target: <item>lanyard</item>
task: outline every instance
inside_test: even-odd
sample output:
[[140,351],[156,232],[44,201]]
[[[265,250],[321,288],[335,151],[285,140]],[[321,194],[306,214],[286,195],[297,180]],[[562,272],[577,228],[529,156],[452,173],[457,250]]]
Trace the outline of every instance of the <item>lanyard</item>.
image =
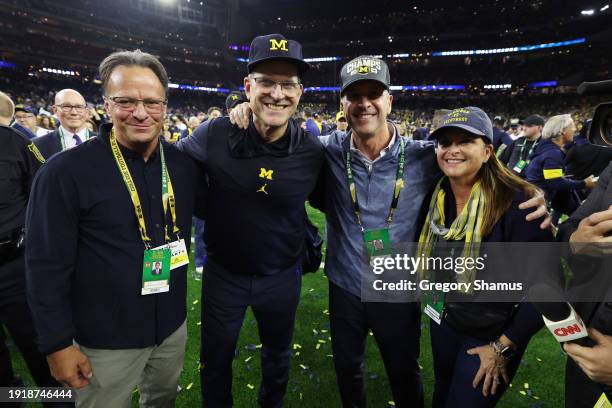
[[[147,233],[142,207],[137,190],[134,183],[124,158],[117,143],[113,127],[111,131],[110,142],[112,152],[121,175],[130,195],[138,222],[140,235],[144,245],[148,250],[151,246],[151,240]],[[170,207],[173,224],[173,232],[178,235],[179,230],[176,224],[176,216],[175,201],[172,184],[169,175],[166,164],[162,145],[160,140],[159,144],[161,164],[162,168],[162,197],[164,212],[164,219],[167,212],[167,208]],[[164,229],[166,242],[170,241],[167,231],[167,224]]]
[[[62,151],[66,150],[66,148],[64,134],[62,127],[59,127],[58,129],[60,138],[61,148],[62,146]],[[89,129],[86,129],[86,136],[84,141],[89,139],[90,138],[90,134]]]
[[[396,173],[396,177],[394,185],[393,196],[388,215],[386,219],[388,228],[392,222],[395,210],[397,209],[398,202],[401,190],[403,187],[403,175],[405,164],[405,144],[403,140],[400,140],[400,150],[399,161]],[[356,189],[356,185],[354,180],[351,161],[352,161],[352,154],[350,148],[346,154],[346,170],[351,199],[353,203],[353,208],[356,216],[357,222],[363,232],[365,229],[362,223],[360,215],[360,209]]]
[[521,149],[519,153],[519,161],[528,159],[537,145],[540,139],[537,139],[532,145],[527,155],[527,157],[523,158],[523,153],[525,146],[527,142],[527,140],[526,138],[521,146]]

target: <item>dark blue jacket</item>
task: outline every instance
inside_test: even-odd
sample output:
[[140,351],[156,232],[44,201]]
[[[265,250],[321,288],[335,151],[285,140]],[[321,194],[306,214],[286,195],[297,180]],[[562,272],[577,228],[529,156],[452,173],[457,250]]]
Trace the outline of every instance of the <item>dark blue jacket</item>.
[[580,204],[575,195],[577,190],[584,188],[585,184],[583,180],[574,180],[565,176],[565,153],[551,139],[542,139],[538,144],[530,156],[530,162],[528,166],[524,171],[527,181],[539,187],[544,190],[547,200],[552,202],[552,206],[555,210],[566,213],[571,213]]
[[[522,191],[517,191],[514,195],[510,207],[497,222],[490,233],[482,238],[482,242],[554,242],[554,238],[550,230],[543,230],[539,227],[541,220],[526,221],[526,216],[531,210],[519,210],[519,204],[529,199]],[[503,333],[519,348],[525,348],[531,337],[543,327],[543,320],[531,303],[523,302],[518,307],[513,317]],[[445,211],[448,215],[446,222],[448,228],[456,216],[456,209],[454,197],[449,184],[446,180],[442,185],[446,192]],[[479,303],[485,308],[487,303]]]
[[16,122],[15,122],[10,126],[17,130],[30,139],[34,139],[36,136],[33,132]]
[[[53,155],[61,151],[62,151],[62,143],[60,139],[62,137],[59,128],[53,131],[42,136],[36,138],[32,140],[41,153],[45,159],[49,159]],[[97,136],[97,133],[89,133],[89,138]]]
[[321,131],[318,126],[316,122],[313,118],[310,118],[305,121],[306,130],[309,131],[312,135],[316,136],[320,136],[321,135]]
[[[73,339],[85,347],[105,349],[143,348],[160,344],[186,320],[186,265],[170,271],[170,292],[141,296],[144,246],[140,235],[132,201],[113,157],[108,137],[112,124],[102,126],[100,135],[66,151],[57,154],[43,165],[35,178],[26,215],[26,277],[28,300],[39,337],[39,350],[47,355],[73,344]],[[139,195],[148,233],[154,247],[164,244],[164,227],[170,217],[164,215],[162,201],[161,162],[158,148],[145,163],[141,154],[119,145]],[[177,224],[189,249],[192,218],[195,210],[204,208],[203,200],[206,190],[203,171],[189,157],[172,146],[162,142],[176,201]],[[204,217],[203,211],[197,211],[196,216]]]
[[506,148],[512,144],[513,140],[506,132],[496,127],[493,127],[493,142],[494,150],[497,151],[497,150],[502,144],[506,146]]

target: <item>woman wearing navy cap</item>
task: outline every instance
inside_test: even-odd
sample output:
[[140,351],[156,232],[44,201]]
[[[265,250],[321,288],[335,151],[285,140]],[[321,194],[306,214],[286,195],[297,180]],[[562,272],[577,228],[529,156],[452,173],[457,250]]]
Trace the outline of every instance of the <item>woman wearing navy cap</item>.
[[[527,212],[517,206],[538,192],[536,188],[515,175],[500,163],[493,152],[492,124],[485,112],[475,106],[453,110],[442,120],[442,126],[432,133],[430,138],[437,141],[437,163],[445,175],[438,183],[433,193],[426,219],[419,238],[419,254],[430,256],[439,252],[438,242],[457,247],[464,257],[476,257],[482,242],[544,242],[553,240],[551,231],[539,229],[539,222],[526,221]],[[429,301],[425,309],[431,320],[431,340],[434,360],[435,388],[432,403],[433,407],[451,407],[460,404],[467,407],[491,407],[496,404],[514,375],[530,339],[543,325],[541,318],[530,303],[491,303],[461,302],[468,294],[456,292],[428,297]],[[459,275],[452,273],[453,279],[460,280]]]

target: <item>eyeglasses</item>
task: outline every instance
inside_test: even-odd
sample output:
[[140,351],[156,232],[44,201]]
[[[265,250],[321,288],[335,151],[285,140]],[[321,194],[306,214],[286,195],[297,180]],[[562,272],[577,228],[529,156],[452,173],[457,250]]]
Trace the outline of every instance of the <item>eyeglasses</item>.
[[256,83],[259,88],[264,92],[272,92],[274,88],[278,85],[281,89],[284,94],[289,97],[296,96],[299,92],[301,83],[292,81],[275,81],[268,78],[262,77],[251,77]]
[[167,100],[147,99],[138,99],[126,97],[110,97],[106,98],[110,100],[123,110],[128,111],[134,111],[141,101],[146,111],[150,113],[159,113],[163,112],[164,107],[167,103]]
[[64,104],[60,105],[56,105],[61,109],[62,112],[67,113],[71,112],[73,109],[78,112],[82,112],[86,109],[86,105],[75,105]]
[[34,117],[34,115],[30,113],[31,114],[25,113],[27,114],[20,115],[16,114],[14,115],[15,119],[19,120],[23,119],[32,118]]

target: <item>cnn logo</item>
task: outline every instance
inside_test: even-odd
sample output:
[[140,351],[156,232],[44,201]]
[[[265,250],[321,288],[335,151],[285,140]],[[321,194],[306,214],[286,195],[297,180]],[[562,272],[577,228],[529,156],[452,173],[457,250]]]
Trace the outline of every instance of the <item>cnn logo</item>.
[[571,335],[582,332],[581,328],[578,324],[574,324],[567,327],[561,327],[554,330],[554,334],[557,336],[561,337]]

